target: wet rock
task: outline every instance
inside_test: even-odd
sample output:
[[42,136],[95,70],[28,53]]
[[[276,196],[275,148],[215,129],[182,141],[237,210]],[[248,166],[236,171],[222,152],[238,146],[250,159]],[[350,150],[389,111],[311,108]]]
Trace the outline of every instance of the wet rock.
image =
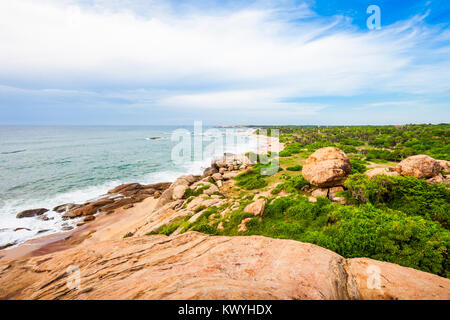
[[85,222],[87,222],[95,220],[95,216],[87,216],[82,220]]
[[49,211],[49,210],[44,208],[40,208],[38,209],[34,209],[26,210],[21,212],[16,215],[16,218],[22,218],[33,217],[41,215]]
[[74,209],[78,207],[80,207],[80,205],[72,203],[66,203],[68,204],[64,204],[57,206],[54,208],[53,209],[54,212],[61,213]]
[[15,245],[18,243],[16,242],[10,242],[12,243],[8,243],[4,245],[0,245],[0,250],[2,250]]

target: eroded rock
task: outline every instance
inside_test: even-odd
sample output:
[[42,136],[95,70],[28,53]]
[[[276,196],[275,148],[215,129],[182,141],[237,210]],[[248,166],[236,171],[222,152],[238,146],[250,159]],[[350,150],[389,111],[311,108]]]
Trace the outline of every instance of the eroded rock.
[[333,186],[342,185],[346,178],[351,172],[351,168],[349,159],[343,151],[334,147],[327,147],[316,150],[312,155],[308,157],[303,166],[302,171],[303,177],[311,184],[318,187],[331,187]]
[[436,160],[429,156],[425,155],[416,155],[407,158],[400,162],[396,167],[396,171],[400,174],[404,176],[411,176],[417,178],[431,178],[439,174],[441,170],[441,166]]

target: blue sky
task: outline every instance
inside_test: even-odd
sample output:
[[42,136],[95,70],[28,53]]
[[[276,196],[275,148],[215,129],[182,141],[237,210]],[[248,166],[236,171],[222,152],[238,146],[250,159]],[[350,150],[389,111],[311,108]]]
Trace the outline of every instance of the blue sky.
[[[17,0],[0,2],[0,124],[13,125],[29,124],[40,125],[137,125],[192,124],[196,119],[212,125],[239,124],[385,124],[450,122],[450,0],[381,0],[229,1],[83,0]],[[370,31],[365,23],[370,15],[366,11],[369,5],[378,5],[381,13],[381,29]]]

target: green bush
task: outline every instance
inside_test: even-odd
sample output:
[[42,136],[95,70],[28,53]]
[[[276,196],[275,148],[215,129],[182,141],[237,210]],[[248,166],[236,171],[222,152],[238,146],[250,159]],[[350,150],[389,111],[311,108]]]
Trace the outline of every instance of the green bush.
[[380,208],[389,208],[402,211],[409,215],[420,215],[430,220],[437,221],[445,228],[449,229],[450,209],[450,190],[443,185],[439,184],[428,184],[426,180],[412,177],[399,177],[377,176],[370,178],[362,174],[356,174],[350,176],[345,183],[347,190],[344,195],[350,203],[357,204],[361,204],[370,203]]
[[368,170],[367,169],[366,164],[368,163],[365,161],[354,158],[351,158],[350,161],[351,166],[352,170],[352,173],[363,173]]
[[304,176],[298,175],[300,176],[292,177],[288,176],[286,182],[283,183],[276,186],[271,192],[274,195],[279,193],[283,190],[284,190],[289,193],[295,193],[300,191],[304,186],[309,185],[308,181],[307,181],[302,177]]
[[301,171],[302,169],[302,165],[294,165],[296,166],[287,167],[286,170],[291,171]]
[[358,207],[337,205],[324,198],[318,198],[318,203],[310,203],[305,197],[284,197],[276,200],[266,207],[263,221],[248,224],[248,234],[258,234],[278,238],[291,239],[313,243],[336,252],[347,258],[360,257],[367,257],[398,264],[449,277],[447,250],[450,243],[450,232],[442,227],[437,223],[418,216],[408,216],[404,213],[389,209],[379,209],[370,204],[362,205]]

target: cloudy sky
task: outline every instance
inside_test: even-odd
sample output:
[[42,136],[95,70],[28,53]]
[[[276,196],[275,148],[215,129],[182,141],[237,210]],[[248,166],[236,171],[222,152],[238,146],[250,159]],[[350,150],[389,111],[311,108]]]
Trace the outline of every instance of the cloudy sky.
[[[450,0],[394,0],[216,1],[104,0],[0,0],[0,124],[26,124],[55,125],[82,124],[122,125],[192,124],[195,119],[211,125],[238,124],[366,124],[431,123],[450,122]],[[365,23],[371,14],[366,12],[369,5],[378,5],[381,12],[381,29],[371,31]]]

